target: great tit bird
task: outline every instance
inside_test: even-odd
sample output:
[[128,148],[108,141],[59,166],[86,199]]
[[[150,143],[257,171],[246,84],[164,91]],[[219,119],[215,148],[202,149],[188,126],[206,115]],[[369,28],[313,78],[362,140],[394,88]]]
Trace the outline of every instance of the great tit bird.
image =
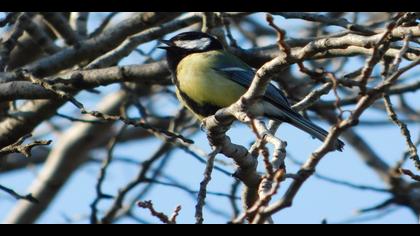
[[[201,120],[206,117],[213,115],[220,109],[229,106],[234,103],[247,91],[255,75],[255,71],[248,65],[237,57],[225,50],[222,45],[217,39],[210,35],[202,32],[186,32],[178,34],[169,40],[159,40],[163,45],[158,48],[166,49],[168,66],[177,89],[177,97],[183,104]],[[308,120],[292,109],[289,102],[281,90],[280,90],[271,83],[268,87],[262,100],[264,115],[270,119],[288,123],[304,131],[323,142],[329,133]],[[341,140],[337,140],[334,145],[337,150],[342,151],[344,144]]]

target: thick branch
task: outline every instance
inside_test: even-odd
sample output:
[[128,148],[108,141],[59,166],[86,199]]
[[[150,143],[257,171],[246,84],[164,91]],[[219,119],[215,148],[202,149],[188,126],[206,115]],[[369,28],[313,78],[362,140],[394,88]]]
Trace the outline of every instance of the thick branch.
[[[78,123],[65,132],[60,140],[56,143],[55,147],[50,153],[47,160],[37,178],[30,187],[30,192],[41,202],[35,205],[20,201],[9,214],[5,221],[7,223],[33,223],[52,201],[65,182],[78,167],[82,163],[86,160],[87,152],[96,144],[90,140],[100,140],[101,137],[107,134],[113,123],[105,124]],[[113,113],[118,111],[125,97],[125,93],[121,92],[108,95],[103,101],[98,110],[108,113]]]

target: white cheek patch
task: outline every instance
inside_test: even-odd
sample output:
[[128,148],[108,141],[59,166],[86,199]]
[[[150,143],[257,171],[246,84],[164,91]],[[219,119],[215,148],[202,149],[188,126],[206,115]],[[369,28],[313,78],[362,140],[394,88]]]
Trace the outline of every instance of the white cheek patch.
[[195,49],[202,50],[209,46],[211,42],[212,41],[208,38],[200,38],[202,39],[190,40],[183,40],[175,41],[175,45],[181,48],[188,49]]

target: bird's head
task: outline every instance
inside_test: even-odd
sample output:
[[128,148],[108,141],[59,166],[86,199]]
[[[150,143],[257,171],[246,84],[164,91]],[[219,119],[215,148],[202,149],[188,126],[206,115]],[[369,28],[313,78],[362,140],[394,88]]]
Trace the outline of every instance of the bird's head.
[[160,40],[160,42],[165,45],[158,48],[164,49],[168,51],[176,51],[186,53],[204,52],[206,51],[223,49],[222,44],[214,37],[206,33],[201,32],[197,31],[193,31],[189,32],[184,32],[177,35],[173,37],[169,40]]
[[177,65],[184,57],[189,55],[193,53],[198,53],[210,51],[215,50],[219,50],[223,49],[222,44],[214,37],[206,33],[195,31],[189,32],[184,32],[177,35],[168,40],[159,40],[164,45],[157,47],[167,51],[167,59],[169,67],[173,70],[175,70]]

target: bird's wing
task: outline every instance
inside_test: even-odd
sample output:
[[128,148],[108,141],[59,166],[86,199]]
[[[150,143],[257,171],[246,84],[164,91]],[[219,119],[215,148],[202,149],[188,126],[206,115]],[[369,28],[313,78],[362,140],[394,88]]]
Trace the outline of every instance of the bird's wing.
[[[322,141],[324,141],[326,136],[328,135],[328,132],[304,118],[298,113],[292,109],[287,99],[281,90],[280,90],[272,84],[270,83],[268,87],[264,96],[264,101],[269,103],[265,105],[265,115],[271,119],[288,122],[302,130],[308,133]],[[251,69],[241,67],[237,67],[233,66],[234,67],[213,68],[220,73],[222,73],[233,81],[248,89],[250,86],[256,72]],[[337,140],[336,147],[340,152],[345,144],[341,140]]]
[[[233,81],[239,84],[247,89],[249,88],[255,75],[255,71],[251,69],[247,69],[240,67],[221,67],[217,68],[212,68],[220,73],[222,73],[227,77]],[[291,110],[290,105],[287,99],[281,90],[276,87],[270,83],[265,93],[264,98],[274,105],[280,106],[282,108],[287,110]]]

